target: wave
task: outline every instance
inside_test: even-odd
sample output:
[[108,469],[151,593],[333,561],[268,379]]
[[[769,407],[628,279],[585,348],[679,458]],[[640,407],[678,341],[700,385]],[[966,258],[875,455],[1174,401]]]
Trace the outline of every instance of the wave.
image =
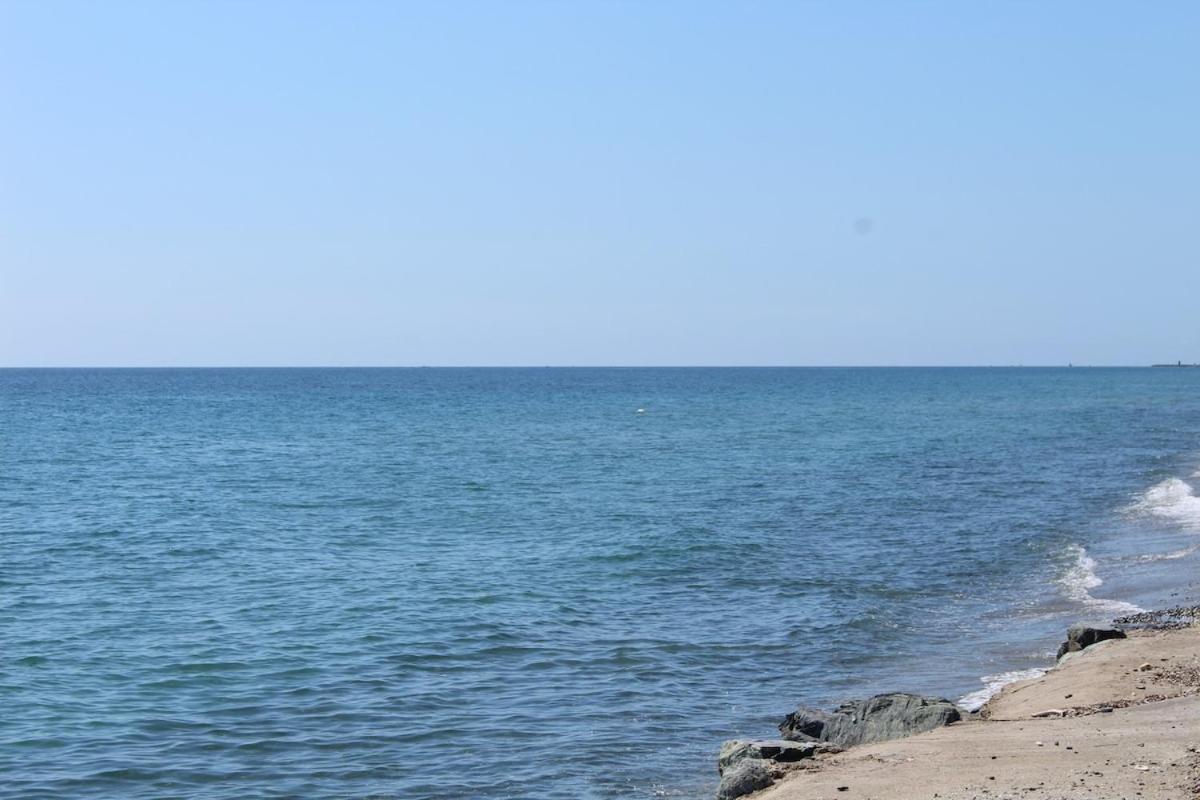
[[977,711],[1004,687],[1015,682],[1040,677],[1045,674],[1047,670],[1034,668],[1035,669],[1018,670],[985,676],[980,679],[984,684],[984,688],[967,694],[958,699],[957,705],[969,711]]
[[1166,553],[1148,554],[1137,556],[1135,560],[1139,563],[1149,563],[1167,560],[1174,560],[1186,557],[1195,553],[1200,549],[1200,545],[1194,545],[1189,547]]
[[1086,548],[1073,544],[1068,546],[1068,552],[1074,556],[1074,562],[1058,581],[1063,593],[1067,598],[1089,607],[1121,614],[1135,613],[1145,609],[1128,602],[1094,597],[1089,591],[1103,584],[1103,580],[1096,573],[1096,561],[1087,554]]
[[[1173,521],[1192,529],[1200,531],[1200,500],[1191,484],[1179,478],[1169,478],[1151,487],[1141,494],[1129,508],[1132,513],[1145,515]],[[1199,472],[1193,477],[1200,477]]]

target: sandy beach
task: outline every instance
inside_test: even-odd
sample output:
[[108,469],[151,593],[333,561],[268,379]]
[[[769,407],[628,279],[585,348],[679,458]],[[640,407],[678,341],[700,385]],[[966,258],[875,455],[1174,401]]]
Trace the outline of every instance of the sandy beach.
[[1200,790],[1200,626],[1174,630],[1130,632],[1129,638],[1102,642],[1073,655],[1041,677],[1008,685],[973,718],[918,735],[859,747],[798,762],[772,786],[751,796],[764,800],[869,800],[1013,798],[1196,798]]

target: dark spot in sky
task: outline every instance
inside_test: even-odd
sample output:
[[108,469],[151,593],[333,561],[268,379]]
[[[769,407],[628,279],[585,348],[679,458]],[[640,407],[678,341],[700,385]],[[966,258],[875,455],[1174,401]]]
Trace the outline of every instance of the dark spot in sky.
[[855,233],[861,236],[869,235],[873,231],[874,225],[874,221],[869,217],[859,217],[854,221],[853,226]]

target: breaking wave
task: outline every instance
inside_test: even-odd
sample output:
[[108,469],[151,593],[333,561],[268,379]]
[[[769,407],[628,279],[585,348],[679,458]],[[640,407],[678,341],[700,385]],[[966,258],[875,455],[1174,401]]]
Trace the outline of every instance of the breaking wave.
[[[1132,513],[1151,516],[1172,521],[1190,528],[1200,531],[1200,500],[1191,484],[1179,478],[1169,478],[1151,487],[1141,494],[1129,508]],[[1200,472],[1195,476],[1200,478]]]
[[1096,561],[1088,555],[1085,547],[1073,544],[1068,547],[1069,553],[1074,556],[1074,561],[1058,582],[1064,595],[1069,599],[1095,609],[1113,612],[1115,614],[1135,613],[1144,610],[1138,606],[1124,601],[1093,597],[1090,590],[1102,585],[1103,581],[1096,573]]

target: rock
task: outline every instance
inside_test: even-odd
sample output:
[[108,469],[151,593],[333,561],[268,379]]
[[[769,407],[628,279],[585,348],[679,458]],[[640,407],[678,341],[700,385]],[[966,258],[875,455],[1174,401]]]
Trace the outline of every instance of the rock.
[[718,756],[718,772],[721,776],[731,767],[742,760],[750,758],[761,758],[761,753],[754,748],[752,742],[741,740],[728,740],[723,743]]
[[800,742],[784,740],[769,740],[756,743],[760,747],[764,757],[779,763],[789,763],[812,757],[819,753],[833,753],[840,752],[842,748],[825,743],[815,742]]
[[784,738],[798,741],[819,741],[833,716],[826,712],[801,706],[787,716],[779,728]]
[[1123,639],[1127,637],[1123,631],[1112,628],[1098,628],[1082,625],[1074,625],[1068,629],[1066,641],[1061,644],[1057,653],[1057,658],[1061,659],[1066,653],[1076,652],[1102,641],[1113,639]]
[[730,800],[770,786],[773,781],[765,759],[743,758],[724,771],[716,795],[717,800]]
[[788,763],[810,758],[817,753],[835,751],[839,749],[826,744],[815,742],[801,742],[785,740],[763,740],[759,741],[731,740],[723,744],[718,759],[718,770],[721,774],[734,765],[744,759],[752,759]]
[[844,703],[831,713],[802,707],[786,717],[779,727],[783,738],[800,741],[820,741],[843,747],[904,737],[934,729],[961,720],[964,713],[949,700],[904,693],[880,694],[869,699]]

